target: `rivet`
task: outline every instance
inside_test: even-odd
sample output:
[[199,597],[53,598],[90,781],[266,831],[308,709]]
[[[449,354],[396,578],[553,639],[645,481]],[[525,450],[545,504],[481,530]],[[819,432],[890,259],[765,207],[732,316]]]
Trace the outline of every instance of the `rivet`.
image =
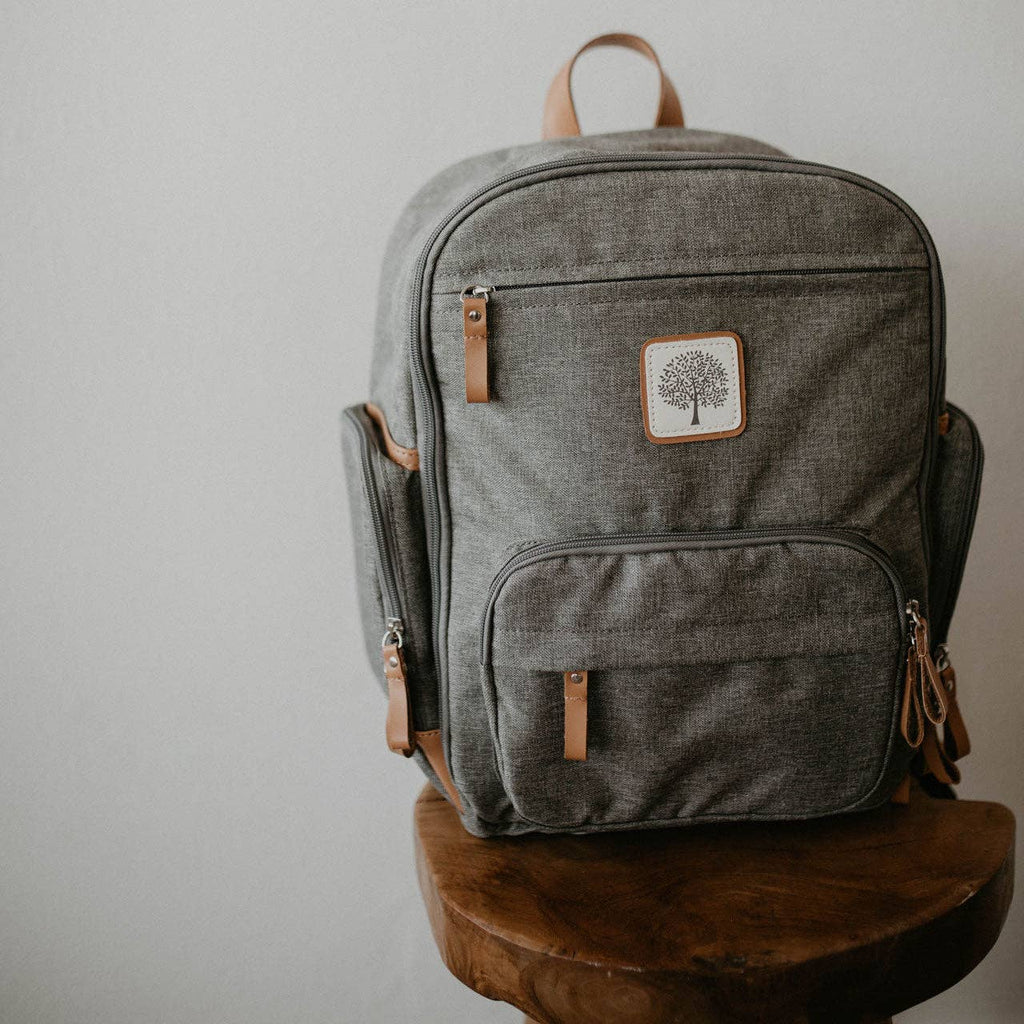
[[570,678],[571,682],[578,684],[582,682],[582,677],[581,673],[577,672],[570,673]]
[[481,314],[479,310],[471,310],[468,315],[468,317],[471,321],[476,322],[481,319]]
[[399,660],[397,656],[393,655],[389,657],[389,665],[392,667],[397,667],[399,664]]

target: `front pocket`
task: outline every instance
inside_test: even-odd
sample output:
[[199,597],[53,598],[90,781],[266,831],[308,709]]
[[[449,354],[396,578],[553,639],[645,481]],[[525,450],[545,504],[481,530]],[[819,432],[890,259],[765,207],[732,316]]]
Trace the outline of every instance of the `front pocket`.
[[389,458],[380,428],[361,404],[343,412],[343,450],[356,550],[356,580],[364,641],[371,662],[386,693],[387,686],[381,660],[382,642],[400,640],[415,729],[421,731],[438,728],[438,702],[431,647],[429,578],[425,546],[419,473]]
[[[568,828],[699,819],[811,817],[869,805],[885,798],[890,780],[906,638],[906,601],[899,578],[885,555],[862,537],[844,530],[741,531],[701,534],[593,536],[532,546],[512,558],[494,579],[480,631],[485,690],[503,782],[519,815],[543,827]],[[580,712],[568,702],[573,685],[586,687],[585,759],[569,759],[567,725],[579,747]]]
[[965,566],[979,498],[983,463],[983,450],[978,430],[969,416],[956,406],[947,403],[948,429],[939,437],[935,469],[930,492],[929,515],[932,543],[931,563],[929,577],[929,605],[932,621],[932,636],[937,643],[945,641],[953,614]]

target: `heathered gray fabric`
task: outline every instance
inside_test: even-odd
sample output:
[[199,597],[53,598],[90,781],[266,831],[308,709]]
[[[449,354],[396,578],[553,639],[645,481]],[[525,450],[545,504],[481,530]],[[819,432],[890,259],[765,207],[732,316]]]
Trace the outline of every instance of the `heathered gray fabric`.
[[955,605],[971,535],[978,500],[983,461],[983,452],[976,428],[966,413],[950,404],[950,427],[947,435],[940,436],[931,492],[931,514],[930,523],[933,546],[930,582],[932,635],[937,643],[945,641]]
[[[917,219],[875,188],[804,164],[694,159],[666,165],[607,163],[546,171],[531,183],[510,182],[445,230],[430,252],[419,328],[426,378],[437,391],[428,405],[412,386],[409,334],[417,255],[451,208],[503,174],[569,156],[670,151],[772,153],[751,141],[668,129],[520,147],[468,161],[437,177],[414,199],[393,236],[383,277],[372,392],[400,443],[420,446],[429,498],[439,486],[438,607],[441,730],[468,829],[482,835],[544,830],[621,828],[721,817],[801,817],[879,804],[905,772],[910,753],[894,730],[901,643],[894,591],[877,563],[851,548],[793,541],[679,554],[572,556],[511,578],[496,598],[490,666],[480,665],[481,630],[491,581],[510,556],[537,543],[592,535],[835,528],[854,532],[883,550],[909,596],[928,604],[929,578],[923,520],[925,475],[951,477],[934,429],[941,377],[941,291],[931,245]],[[638,354],[649,337],[732,331],[743,339],[748,426],[737,438],[655,446],[643,435]],[[460,289],[473,283],[496,286],[488,309],[492,402],[465,404]],[[592,756],[579,766],[561,758],[561,671],[589,669]],[[929,523],[933,564],[952,564],[953,528]],[[410,543],[424,543],[414,495],[402,487]],[[429,616],[425,573],[417,596]],[[932,501],[935,515],[956,518]]]
[[681,128],[660,128],[652,130],[560,139],[512,147],[466,159],[437,174],[408,203],[390,235],[381,274],[372,369],[370,399],[386,410],[392,434],[400,444],[416,447],[415,418],[406,347],[409,330],[408,321],[414,286],[413,273],[418,255],[435,228],[458,202],[500,177],[520,169],[560,159],[591,154],[625,152],[676,152],[783,155],[780,150],[757,141],[739,136]]
[[495,668],[498,752],[502,773],[517,811],[527,821],[550,828],[571,829],[732,818],[801,818],[852,808],[874,788],[888,744],[894,708],[892,682],[898,656],[892,649],[844,656],[739,662],[731,665],[662,667],[644,671],[590,671],[588,686],[588,760],[570,763],[562,755],[562,674]]
[[512,285],[682,274],[806,269],[833,270],[872,268],[928,268],[921,239],[897,209],[887,202],[855,194],[864,191],[842,180],[781,173],[717,170],[687,172],[647,170],[635,172],[594,174],[538,183],[497,198],[469,216],[444,250],[433,275],[434,291],[459,291],[468,284]]
[[[494,599],[481,656],[485,663],[512,669],[642,669],[880,651],[891,653],[899,643],[903,608],[886,573],[872,558],[839,542],[761,541],[732,542],[725,537],[706,546],[681,548],[661,542],[636,542],[615,547],[614,552],[583,548],[529,562],[511,572]],[[892,689],[893,676],[881,679],[881,690]]]

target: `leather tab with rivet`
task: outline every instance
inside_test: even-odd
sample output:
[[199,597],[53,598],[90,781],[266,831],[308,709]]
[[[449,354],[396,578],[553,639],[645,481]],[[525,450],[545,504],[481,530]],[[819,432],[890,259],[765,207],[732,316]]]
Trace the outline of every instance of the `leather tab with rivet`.
[[489,290],[479,287],[471,287],[464,290],[461,296],[463,311],[465,357],[465,386],[467,403],[489,403],[488,334],[487,309]]
[[564,756],[566,760],[587,761],[588,673],[585,669],[564,672]]
[[411,757],[417,747],[413,729],[411,710],[404,659],[400,647],[396,642],[382,645],[382,653],[388,692],[388,703],[386,719],[386,738],[389,749],[406,757]]

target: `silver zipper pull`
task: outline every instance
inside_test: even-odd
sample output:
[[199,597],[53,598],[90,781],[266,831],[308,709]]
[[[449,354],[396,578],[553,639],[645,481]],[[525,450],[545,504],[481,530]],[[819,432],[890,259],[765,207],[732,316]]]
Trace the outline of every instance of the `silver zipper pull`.
[[911,620],[914,652],[917,663],[917,680],[921,704],[924,714],[934,726],[942,725],[947,715],[947,695],[931,653],[930,641],[927,621],[921,616],[919,603],[914,599],[907,603],[907,613]]
[[400,618],[388,618],[386,621],[386,632],[383,637],[382,646],[386,647],[392,644],[400,648],[404,645],[404,621]]
[[465,362],[465,386],[467,403],[489,403],[488,331],[487,308],[490,296],[495,290],[492,286],[472,285],[465,288],[460,295],[463,311]]

